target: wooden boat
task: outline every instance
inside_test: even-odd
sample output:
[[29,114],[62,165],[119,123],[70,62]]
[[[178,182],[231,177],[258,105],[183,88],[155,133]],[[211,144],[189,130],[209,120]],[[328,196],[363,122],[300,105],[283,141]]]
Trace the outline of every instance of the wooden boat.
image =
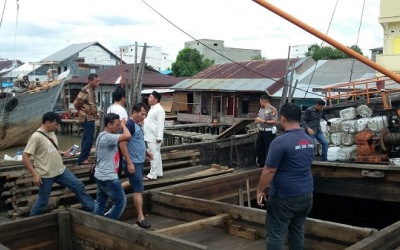
[[21,93],[0,93],[0,150],[6,148],[25,144],[30,136],[40,125],[42,116],[45,112],[52,111],[64,85],[64,79],[62,79],[42,84],[41,86]]

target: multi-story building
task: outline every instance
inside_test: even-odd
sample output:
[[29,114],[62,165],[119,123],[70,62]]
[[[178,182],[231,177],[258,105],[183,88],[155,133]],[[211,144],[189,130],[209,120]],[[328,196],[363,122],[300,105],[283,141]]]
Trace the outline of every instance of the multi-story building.
[[253,60],[254,58],[261,57],[261,50],[253,49],[233,48],[224,46],[224,40],[199,39],[194,41],[185,42],[185,48],[189,48],[198,50],[204,57],[206,59],[213,60],[215,64],[231,63],[232,61],[236,62]]
[[295,45],[291,46],[291,58],[301,58],[307,56],[305,55],[308,51],[308,50],[311,45],[312,44],[302,44],[300,45]]
[[[162,48],[158,46],[147,45],[145,61],[147,65],[159,71],[170,69],[172,64],[174,61],[170,56],[170,55],[162,51]],[[126,46],[120,46],[120,50],[122,55],[123,60],[128,63],[135,63],[135,45],[128,45]],[[139,63],[143,52],[144,44],[138,44],[137,49],[137,62]]]

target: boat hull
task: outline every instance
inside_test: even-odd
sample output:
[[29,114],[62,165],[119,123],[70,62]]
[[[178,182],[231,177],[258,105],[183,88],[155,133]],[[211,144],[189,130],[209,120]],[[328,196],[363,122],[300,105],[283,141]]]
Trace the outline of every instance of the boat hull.
[[[0,99],[0,150],[7,148],[26,144],[27,141],[32,133],[40,126],[42,117],[45,112],[52,111],[55,105],[64,84],[64,80],[57,80],[43,87],[37,88],[33,90],[18,94],[11,98],[11,97]],[[10,110],[10,101],[14,103],[16,98],[17,104],[14,109]]]

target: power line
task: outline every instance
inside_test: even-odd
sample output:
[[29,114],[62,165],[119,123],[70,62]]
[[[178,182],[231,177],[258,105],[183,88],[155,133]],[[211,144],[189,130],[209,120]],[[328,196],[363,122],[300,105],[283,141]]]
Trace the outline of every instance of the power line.
[[3,19],[6,6],[7,2],[7,0],[5,0],[3,9],[2,14],[0,21],[0,29],[2,24]]
[[[277,81],[274,79],[254,70],[243,65],[231,59],[215,50],[202,42],[191,35],[175,24],[163,15],[144,0],[141,1],[161,17],[166,21],[179,30],[197,42],[201,44],[205,47],[209,49],[220,56],[237,65],[252,72],[261,76],[267,79],[273,80],[275,82],[280,83],[283,85],[288,85],[290,88],[289,84],[286,83],[281,80]],[[293,88],[306,93],[304,94],[307,95],[308,93],[312,93],[314,95],[322,97],[326,97],[326,96],[313,92],[309,92],[308,89],[306,90],[301,89],[297,87],[291,87]]]

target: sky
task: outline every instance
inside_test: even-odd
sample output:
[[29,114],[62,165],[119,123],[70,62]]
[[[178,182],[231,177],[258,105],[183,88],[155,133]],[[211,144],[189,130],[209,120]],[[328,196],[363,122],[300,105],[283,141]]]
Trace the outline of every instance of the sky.
[[[119,46],[132,45],[137,41],[141,43],[145,42],[149,45],[162,47],[163,52],[167,53],[174,59],[179,51],[184,48],[184,42],[196,39],[209,39],[224,40],[226,47],[253,49],[260,49],[264,57],[270,59],[287,57],[289,46],[317,43],[321,45],[321,40],[317,38],[266,9],[251,0],[144,0],[74,0],[64,1],[42,0],[19,0],[19,9],[17,13],[17,0],[0,0],[0,11],[6,5],[0,31],[0,59],[18,59],[24,62],[37,62],[71,44],[97,41],[111,51],[119,55]],[[320,31],[326,34],[336,2],[338,3],[328,34],[332,38],[348,47],[357,43],[357,38],[359,34],[359,46],[365,55],[370,56],[370,49],[383,46],[383,29],[378,22],[379,12],[379,0],[270,0],[270,3]],[[145,3],[151,6],[171,22],[185,32],[179,30],[151,9]],[[364,1],[365,5],[360,33],[358,33]]]

